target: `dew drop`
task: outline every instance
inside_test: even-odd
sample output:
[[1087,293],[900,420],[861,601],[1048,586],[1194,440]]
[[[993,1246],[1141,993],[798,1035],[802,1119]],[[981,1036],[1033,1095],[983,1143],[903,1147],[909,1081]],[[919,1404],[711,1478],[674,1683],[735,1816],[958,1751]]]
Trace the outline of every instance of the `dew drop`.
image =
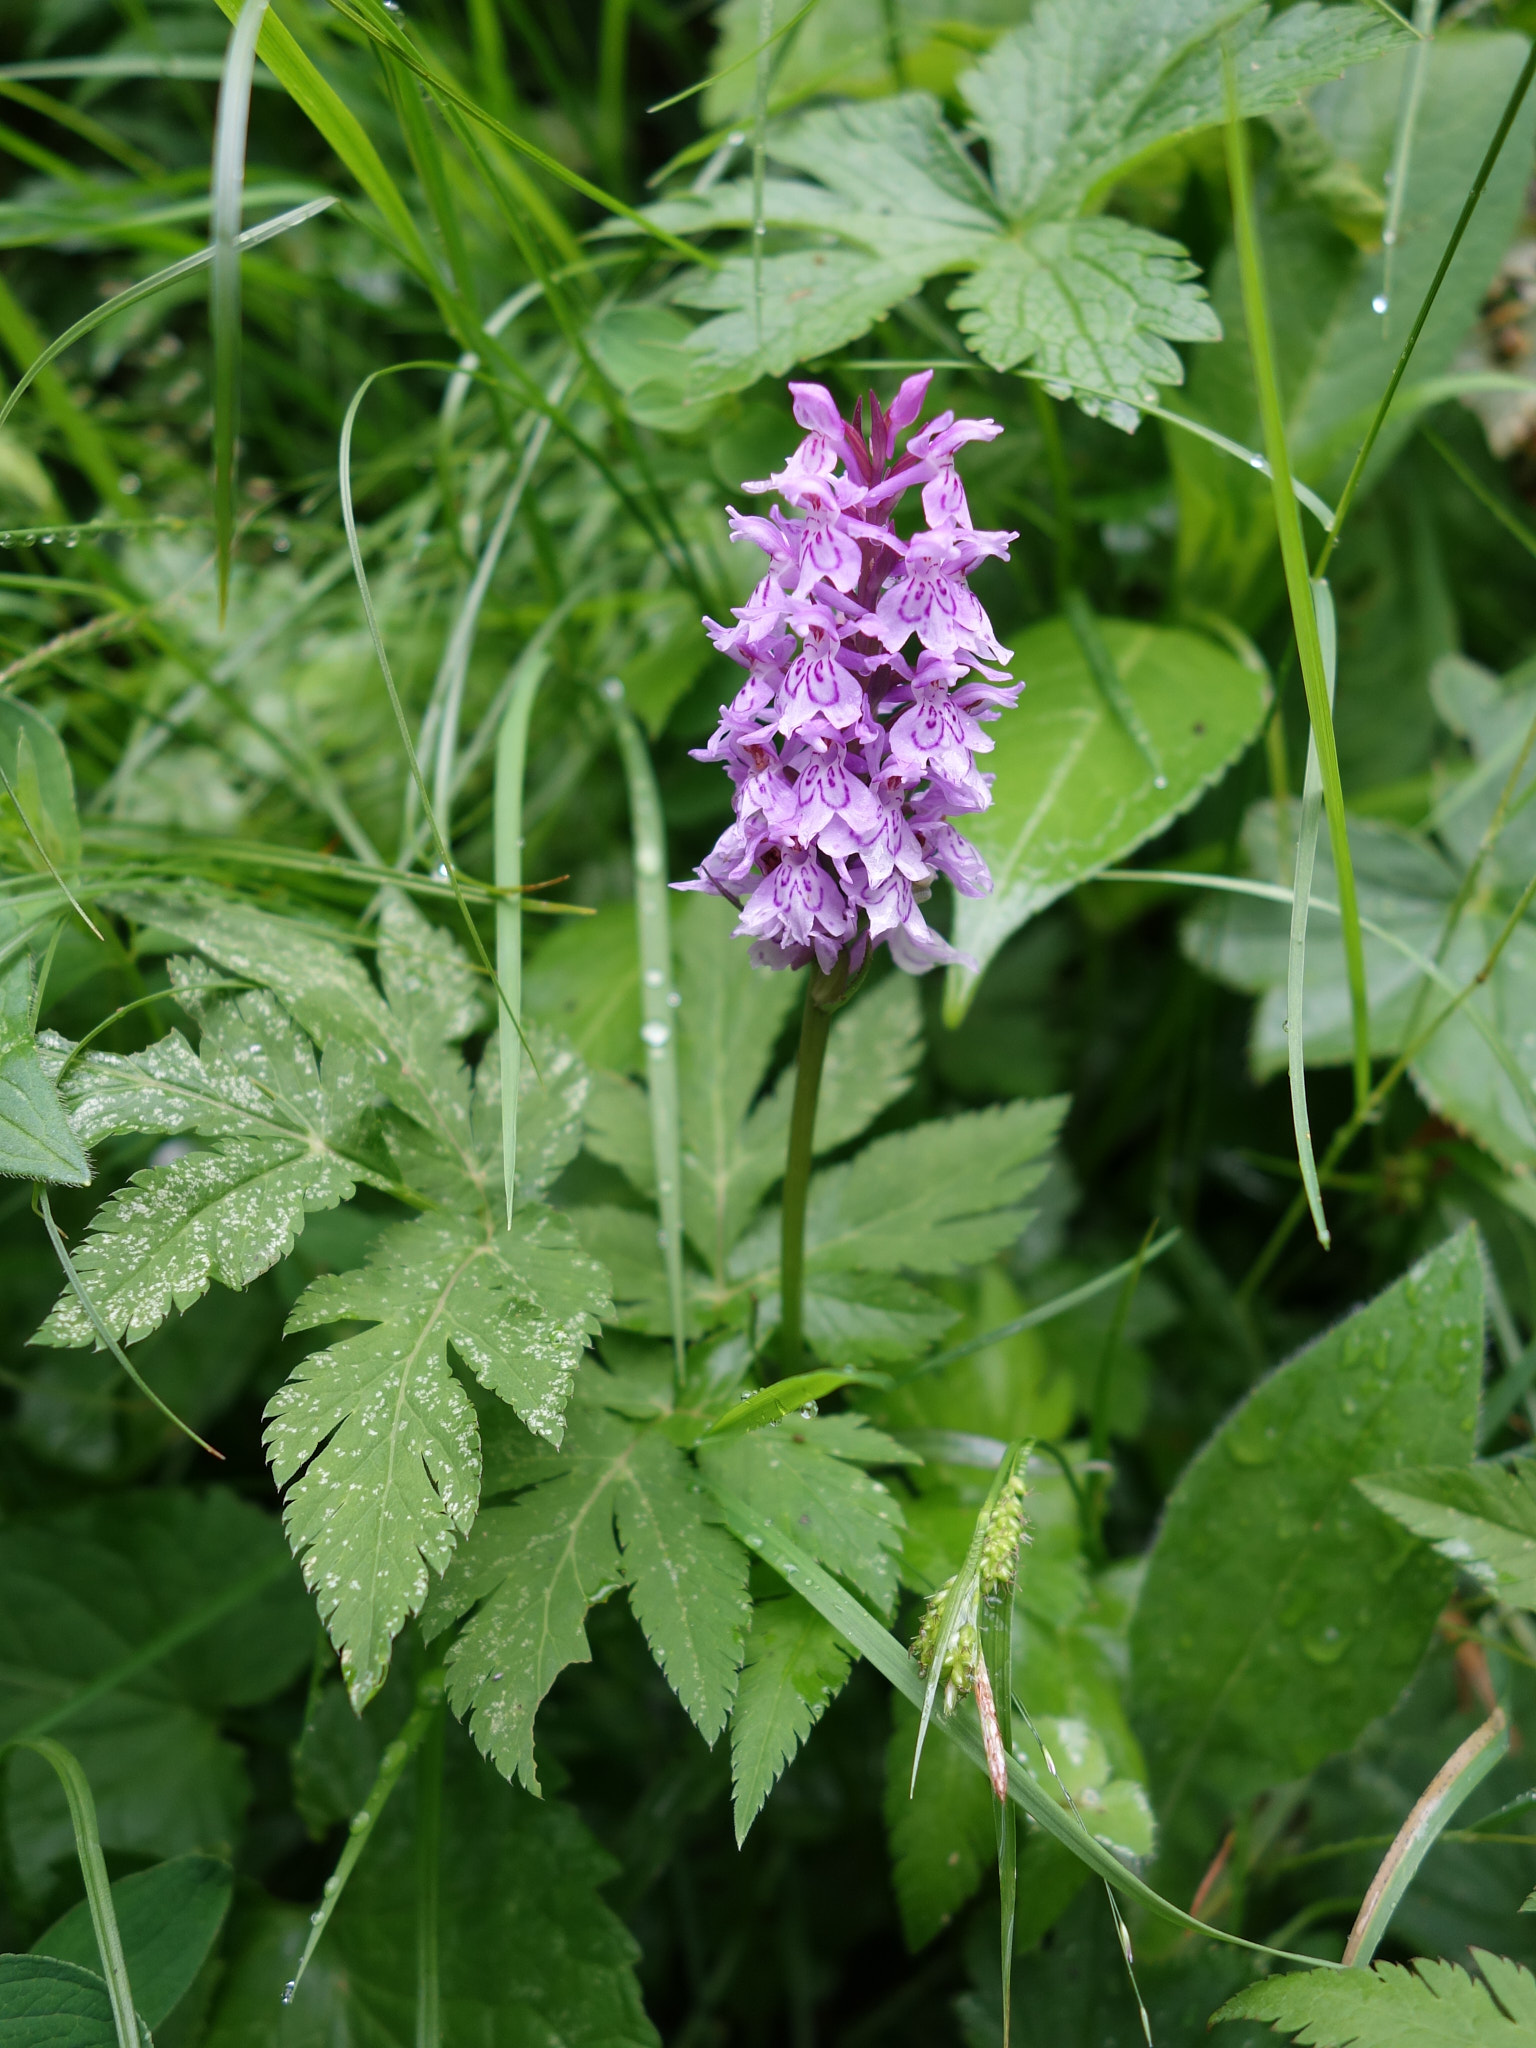
[[287,2006],[292,2004],[297,1988],[297,1980],[291,1980],[283,1987],[282,1998],[282,2003]]
[[72,533],[66,537],[65,542],[66,548],[73,549],[78,546],[79,536]]
[[310,1917],[310,1925],[317,1926],[321,1924],[323,1916],[321,1910],[316,1910]]
[[764,237],[766,234],[766,223],[759,222],[754,224],[754,234],[758,237]]
[[1305,1639],[1302,1644],[1303,1654],[1315,1665],[1328,1666],[1337,1662],[1345,1653],[1349,1646],[1349,1635],[1334,1625],[1328,1625],[1317,1635]]
[[646,970],[643,978],[647,987],[656,988],[662,987],[666,978],[660,969],[653,968]]
[[4,533],[0,533],[0,548],[8,549],[12,548],[15,544],[13,537],[9,532]]
[[640,1035],[647,1046],[657,1051],[664,1049],[671,1039],[671,1026],[662,1020],[650,1020],[641,1027]]
[[1262,472],[1266,470],[1267,466],[1265,458],[1257,454],[1251,454],[1248,459],[1250,467]]
[[1389,311],[1389,301],[1387,295],[1378,293],[1371,301],[1372,311],[1378,315],[1384,316]]
[[38,537],[41,545],[47,546],[55,543],[56,535],[52,532],[44,532]]
[[1164,774],[1159,774],[1154,777],[1154,788],[1160,790],[1166,789],[1168,785],[1168,779]]
[[490,1676],[490,1682],[494,1683],[498,1683],[502,1681],[504,1677],[504,1673],[500,1671],[495,1671]]
[[680,1007],[682,999],[680,993],[676,990],[670,990],[667,996],[668,1006],[674,1009]]
[[1384,229],[1382,240],[1385,247],[1391,247],[1396,244],[1398,237],[1397,230],[1392,227]]
[[137,474],[129,472],[122,475],[118,481],[118,488],[122,494],[130,496],[137,494],[141,487],[141,480]]
[[287,553],[291,547],[291,540],[287,534],[281,533],[274,536],[271,544],[274,553],[281,554]]

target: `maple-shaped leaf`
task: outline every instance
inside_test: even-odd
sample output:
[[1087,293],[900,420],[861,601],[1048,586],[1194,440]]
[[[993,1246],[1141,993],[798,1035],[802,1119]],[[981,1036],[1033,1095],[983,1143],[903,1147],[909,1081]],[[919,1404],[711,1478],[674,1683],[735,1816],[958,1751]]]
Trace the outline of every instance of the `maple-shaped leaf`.
[[266,1443],[275,1478],[286,1489],[285,1524],[360,1708],[384,1680],[392,1637],[427,1596],[429,1566],[441,1572],[474,1519],[479,1497],[480,1453],[475,1414],[447,1361],[449,1344],[484,1385],[511,1405],[530,1428],[558,1444],[575,1367],[609,1304],[604,1269],[579,1251],[562,1217],[530,1203],[502,1230],[491,1219],[435,1214],[386,1229],[363,1267],[313,1282],[292,1312],[290,1331],[350,1320],[374,1326],[308,1357],[269,1405]]

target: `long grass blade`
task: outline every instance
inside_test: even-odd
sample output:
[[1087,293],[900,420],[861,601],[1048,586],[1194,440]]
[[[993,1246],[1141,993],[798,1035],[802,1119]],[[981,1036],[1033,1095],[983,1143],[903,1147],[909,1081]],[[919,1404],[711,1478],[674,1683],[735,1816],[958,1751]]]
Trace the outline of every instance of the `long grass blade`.
[[[1286,1021],[1288,1075],[1298,1162],[1318,1241],[1327,1250],[1331,1242],[1322,1202],[1312,1140],[1306,1088],[1304,1041],[1304,994],[1307,929],[1322,803],[1322,786],[1315,736],[1309,738],[1296,842],[1288,956]],[[1330,707],[1333,699],[1336,671],[1336,623],[1330,588],[1325,581],[1315,581],[1313,587]]]
[[1324,575],[1359,486],[1360,480],[1442,285],[1536,73],[1536,41],[1533,42],[1460,213],[1351,468],[1313,573],[1317,578]]
[[[688,87],[645,108],[648,115],[655,115],[702,93],[760,59],[776,44],[796,31],[818,4],[820,0],[804,0],[804,4],[780,27],[769,34],[752,49],[731,64]],[[772,0],[766,0],[769,26],[773,12]]]
[[101,1845],[93,1797],[83,1769],[68,1748],[50,1738],[22,1736],[0,1747],[0,1754],[9,1747],[27,1749],[48,1763],[57,1775],[66,1798],[89,1909],[113,2015],[118,2048],[143,2048],[150,2037],[138,2020]]
[[1432,430],[1426,427],[1422,430],[1424,439],[1462,484],[1517,542],[1529,553],[1536,557],[1536,533],[1500,500],[1463,460]]
[[1414,1805],[1373,1878],[1346,1945],[1343,1961],[1348,1967],[1367,1968],[1372,1961],[1396,1909],[1431,1848],[1464,1802],[1510,1749],[1510,1724],[1503,1708],[1498,1707],[1452,1754]]
[[424,1671],[418,1681],[415,1705],[399,1735],[385,1748],[375,1780],[361,1808],[351,1819],[348,1838],[335,1868],[324,1887],[320,1905],[312,1917],[310,1931],[293,1978],[282,1989],[282,2004],[291,2004],[310,1961],[381,1816],[409,1761],[421,1746],[434,1725],[441,1727],[445,1688],[440,1660]]
[[418,1752],[415,1834],[416,1868],[416,2019],[414,2048],[442,2048],[441,1950],[441,1876],[445,1709],[440,1704],[431,1716]]
[[45,1228],[67,1284],[90,1322],[99,1342],[113,1357],[134,1385],[175,1428],[212,1457],[223,1463],[223,1455],[203,1439],[167,1405],[143,1378],[99,1312],[78,1273],[53,1217],[46,1188],[38,1183],[38,1197]]
[[212,167],[213,262],[210,283],[210,318],[214,349],[214,502],[220,624],[225,618],[234,536],[234,491],[240,404],[241,300],[240,247],[247,135],[257,39],[269,0],[245,0],[229,41],[219,98]]
[[679,1091],[664,819],[653,767],[644,738],[624,699],[623,683],[613,677],[600,686],[613,721],[626,779],[634,850],[636,917],[641,978],[642,1038],[645,1048],[658,1209],[672,1325],[675,1377],[681,1390],[686,1358],[686,1328]]
[[1393,268],[1402,222],[1414,141],[1439,0],[1414,0],[1412,27],[1419,40],[1406,59],[1399,113],[1388,177],[1388,204],[1382,232],[1383,270],[1380,293],[1376,305],[1385,326],[1390,312]]
[[[110,318],[213,262],[216,250],[212,244],[115,294],[85,315],[41,351],[28,365],[0,407],[1,428],[33,381],[64,352]],[[313,218],[338,203],[334,197],[316,198],[237,235],[239,250],[248,250]],[[89,534],[90,526],[78,528],[79,533]]]
[[535,695],[550,662],[546,649],[534,646],[520,658],[497,738],[494,792],[494,872],[498,888],[506,891],[496,906],[497,969],[504,998],[498,1024],[502,1077],[502,1122],[506,1212],[510,1226],[514,1208],[522,1034],[521,1028],[522,902],[521,894],[524,787],[528,728]]
[[1316,746],[1338,886],[1352,1022],[1354,1088],[1357,1109],[1369,1094],[1371,1065],[1368,992],[1358,903],[1321,639],[1294,492],[1255,213],[1245,123],[1240,119],[1230,48],[1223,45],[1223,65],[1227,94],[1226,153],[1249,352],[1263,427],[1278,534],[1311,727]]

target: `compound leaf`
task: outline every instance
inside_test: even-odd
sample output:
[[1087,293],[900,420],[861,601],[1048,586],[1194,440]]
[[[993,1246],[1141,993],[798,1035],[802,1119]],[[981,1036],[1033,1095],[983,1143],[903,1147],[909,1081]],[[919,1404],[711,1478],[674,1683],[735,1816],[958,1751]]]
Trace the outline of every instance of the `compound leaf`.
[[850,1651],[825,1619],[797,1594],[756,1602],[731,1723],[732,1782],[737,1843],[743,1842],[766,1797],[848,1677]]
[[1355,1482],[1368,1499],[1424,1540],[1486,1590],[1512,1606],[1536,1608],[1536,1472],[1523,1461],[1510,1466],[1482,1462],[1471,1467],[1445,1466],[1395,1472],[1386,1478],[1363,1478]]
[[1271,1976],[1241,1990],[1215,2013],[1214,2020],[1262,2019],[1311,2048],[1536,2048],[1536,1979],[1517,1963],[1475,1949],[1471,1952],[1486,1982],[1480,1983],[1452,1962],[1420,1958],[1410,1968],[1382,1962],[1369,1969],[1321,1970]]

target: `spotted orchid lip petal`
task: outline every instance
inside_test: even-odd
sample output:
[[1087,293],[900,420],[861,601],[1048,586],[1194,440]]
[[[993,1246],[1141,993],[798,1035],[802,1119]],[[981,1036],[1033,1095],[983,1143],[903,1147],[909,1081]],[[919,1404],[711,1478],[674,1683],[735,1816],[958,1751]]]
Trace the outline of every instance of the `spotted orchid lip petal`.
[[[768,569],[729,624],[703,621],[715,648],[748,672],[710,739],[692,757],[723,767],[732,784],[734,820],[684,888],[722,894],[736,904],[754,963],[776,969],[861,963],[872,945],[885,944],[897,966],[914,975],[963,958],[927,925],[920,907],[940,874],[962,895],[984,895],[992,885],[985,861],[949,820],[988,807],[991,781],[976,762],[994,743],[981,727],[1015,704],[1021,687],[1000,664],[1009,660],[967,579],[985,559],[1006,558],[1015,533],[975,529],[954,458],[970,442],[991,440],[1002,430],[991,420],[957,420],[947,411],[913,433],[933,374],[906,378],[886,411],[872,399],[867,428],[842,418],[825,386],[792,383],[793,414],[804,436],[779,470],[742,488],[781,499],[763,515],[729,512],[731,537],[760,547]],[[889,524],[901,497],[919,488],[926,525],[903,538]]]

